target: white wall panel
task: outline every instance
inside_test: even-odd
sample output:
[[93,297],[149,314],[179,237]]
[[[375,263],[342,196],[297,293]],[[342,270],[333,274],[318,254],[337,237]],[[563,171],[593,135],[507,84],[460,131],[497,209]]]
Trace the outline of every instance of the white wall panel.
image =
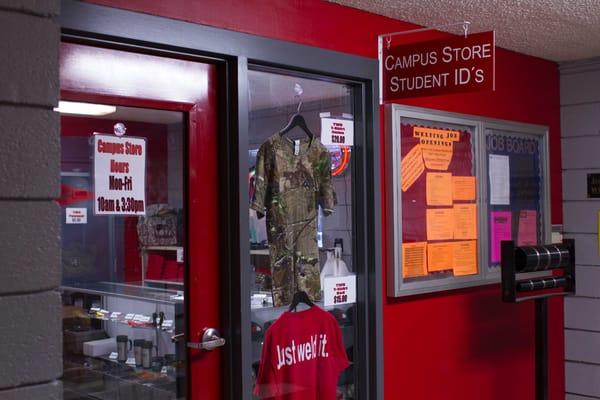
[[580,136],[596,135],[600,133],[600,103],[588,103],[562,107],[561,112],[561,133],[562,137]]
[[600,158],[599,154],[600,146],[600,135],[595,135],[593,136],[583,137],[561,138],[562,160],[562,169],[569,169],[576,168],[583,169],[600,169]]
[[564,321],[566,328],[595,331],[600,332],[600,299],[576,297],[567,297],[565,300],[565,310],[564,308],[565,316]]
[[567,362],[566,361],[565,368],[566,391],[570,393],[576,393],[582,395],[593,396],[600,397],[600,366]]
[[577,296],[592,297],[596,297],[600,298],[600,266],[576,266],[576,292]]
[[565,330],[565,360],[576,360],[600,365],[600,333],[583,331]]
[[[581,234],[574,234],[566,233],[564,238],[574,238],[576,245],[576,265],[583,265],[587,266],[594,265],[600,266],[600,259],[598,247],[598,237],[595,233]],[[600,281],[598,281],[598,282],[600,286]]]
[[597,219],[600,208],[600,202],[567,202],[569,201],[563,203],[564,219],[563,228],[565,233],[581,233],[596,234],[598,222]]
[[596,102],[600,102],[600,70],[590,71],[575,74],[566,74],[561,76],[561,95],[561,105]]

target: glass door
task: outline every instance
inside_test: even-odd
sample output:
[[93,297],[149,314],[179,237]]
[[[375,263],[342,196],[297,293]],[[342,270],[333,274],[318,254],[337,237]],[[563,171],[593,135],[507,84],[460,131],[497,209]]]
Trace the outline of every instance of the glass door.
[[63,301],[64,369],[63,381],[64,399],[200,399],[221,397],[221,348],[225,343],[220,336],[221,311],[219,255],[219,187],[217,153],[217,67],[210,64],[64,42],[60,59],[61,99],[62,189],[63,284],[61,288]]

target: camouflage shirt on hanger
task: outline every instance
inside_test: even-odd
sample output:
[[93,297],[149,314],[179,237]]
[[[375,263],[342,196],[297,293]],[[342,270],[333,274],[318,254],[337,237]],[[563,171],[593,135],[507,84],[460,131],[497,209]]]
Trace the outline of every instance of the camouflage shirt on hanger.
[[290,303],[294,293],[298,290],[304,290],[312,300],[320,301],[320,270],[317,240],[317,222],[318,206],[320,205],[325,215],[330,215],[337,203],[331,180],[331,161],[329,153],[318,139],[305,139],[294,141],[277,133],[261,145],[257,154],[254,194],[251,205],[253,209],[266,215],[267,231],[273,287],[273,300],[275,306],[282,306]]

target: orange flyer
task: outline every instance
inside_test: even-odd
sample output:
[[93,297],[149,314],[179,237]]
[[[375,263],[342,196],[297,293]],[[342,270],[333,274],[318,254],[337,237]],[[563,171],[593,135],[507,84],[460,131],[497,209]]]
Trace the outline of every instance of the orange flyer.
[[401,183],[402,191],[406,192],[421,175],[425,169],[423,161],[421,145],[417,144],[402,158],[401,165]]
[[426,209],[426,219],[427,239],[428,241],[443,240],[452,240],[454,235],[454,208],[439,208],[437,209]]
[[443,243],[429,243],[427,247],[428,257],[427,255],[428,265],[428,271],[431,272],[439,271],[452,270],[454,263],[454,242],[447,242]]
[[452,176],[452,184],[453,200],[456,201],[476,201],[476,177],[472,176]]
[[454,239],[464,240],[471,239],[477,239],[477,204],[454,204]]
[[418,242],[414,243],[402,243],[402,272],[403,278],[418,277],[427,275],[427,242]]
[[419,127],[413,127],[413,137],[419,138],[420,143],[422,150],[425,165],[428,169],[446,171],[451,161],[453,153],[453,143],[460,140],[460,132],[442,129]]
[[428,172],[426,175],[426,200],[428,206],[451,206],[453,201],[452,184],[452,173],[438,173]]
[[477,259],[477,240],[472,240],[468,241],[453,242],[454,246],[453,269],[454,276],[460,276],[478,274]]

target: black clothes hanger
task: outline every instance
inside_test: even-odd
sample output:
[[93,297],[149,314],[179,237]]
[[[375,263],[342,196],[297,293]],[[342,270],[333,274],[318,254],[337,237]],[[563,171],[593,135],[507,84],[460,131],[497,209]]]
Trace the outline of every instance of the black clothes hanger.
[[288,311],[296,310],[297,306],[299,303],[303,303],[309,306],[310,307],[314,306],[314,304],[310,299],[306,292],[304,291],[297,291],[294,295],[291,303],[289,307]]
[[298,127],[302,129],[307,135],[311,140],[314,138],[314,134],[309,129],[304,118],[300,113],[300,109],[302,105],[302,100],[300,100],[297,109],[296,113],[293,114],[285,127],[284,127],[279,131],[280,137],[292,130],[293,128]]
[[292,130],[293,128],[298,127],[303,130],[306,134],[311,140],[314,138],[314,134],[309,129],[303,116],[298,113],[294,113],[290,119],[287,125],[278,132],[282,136]]

